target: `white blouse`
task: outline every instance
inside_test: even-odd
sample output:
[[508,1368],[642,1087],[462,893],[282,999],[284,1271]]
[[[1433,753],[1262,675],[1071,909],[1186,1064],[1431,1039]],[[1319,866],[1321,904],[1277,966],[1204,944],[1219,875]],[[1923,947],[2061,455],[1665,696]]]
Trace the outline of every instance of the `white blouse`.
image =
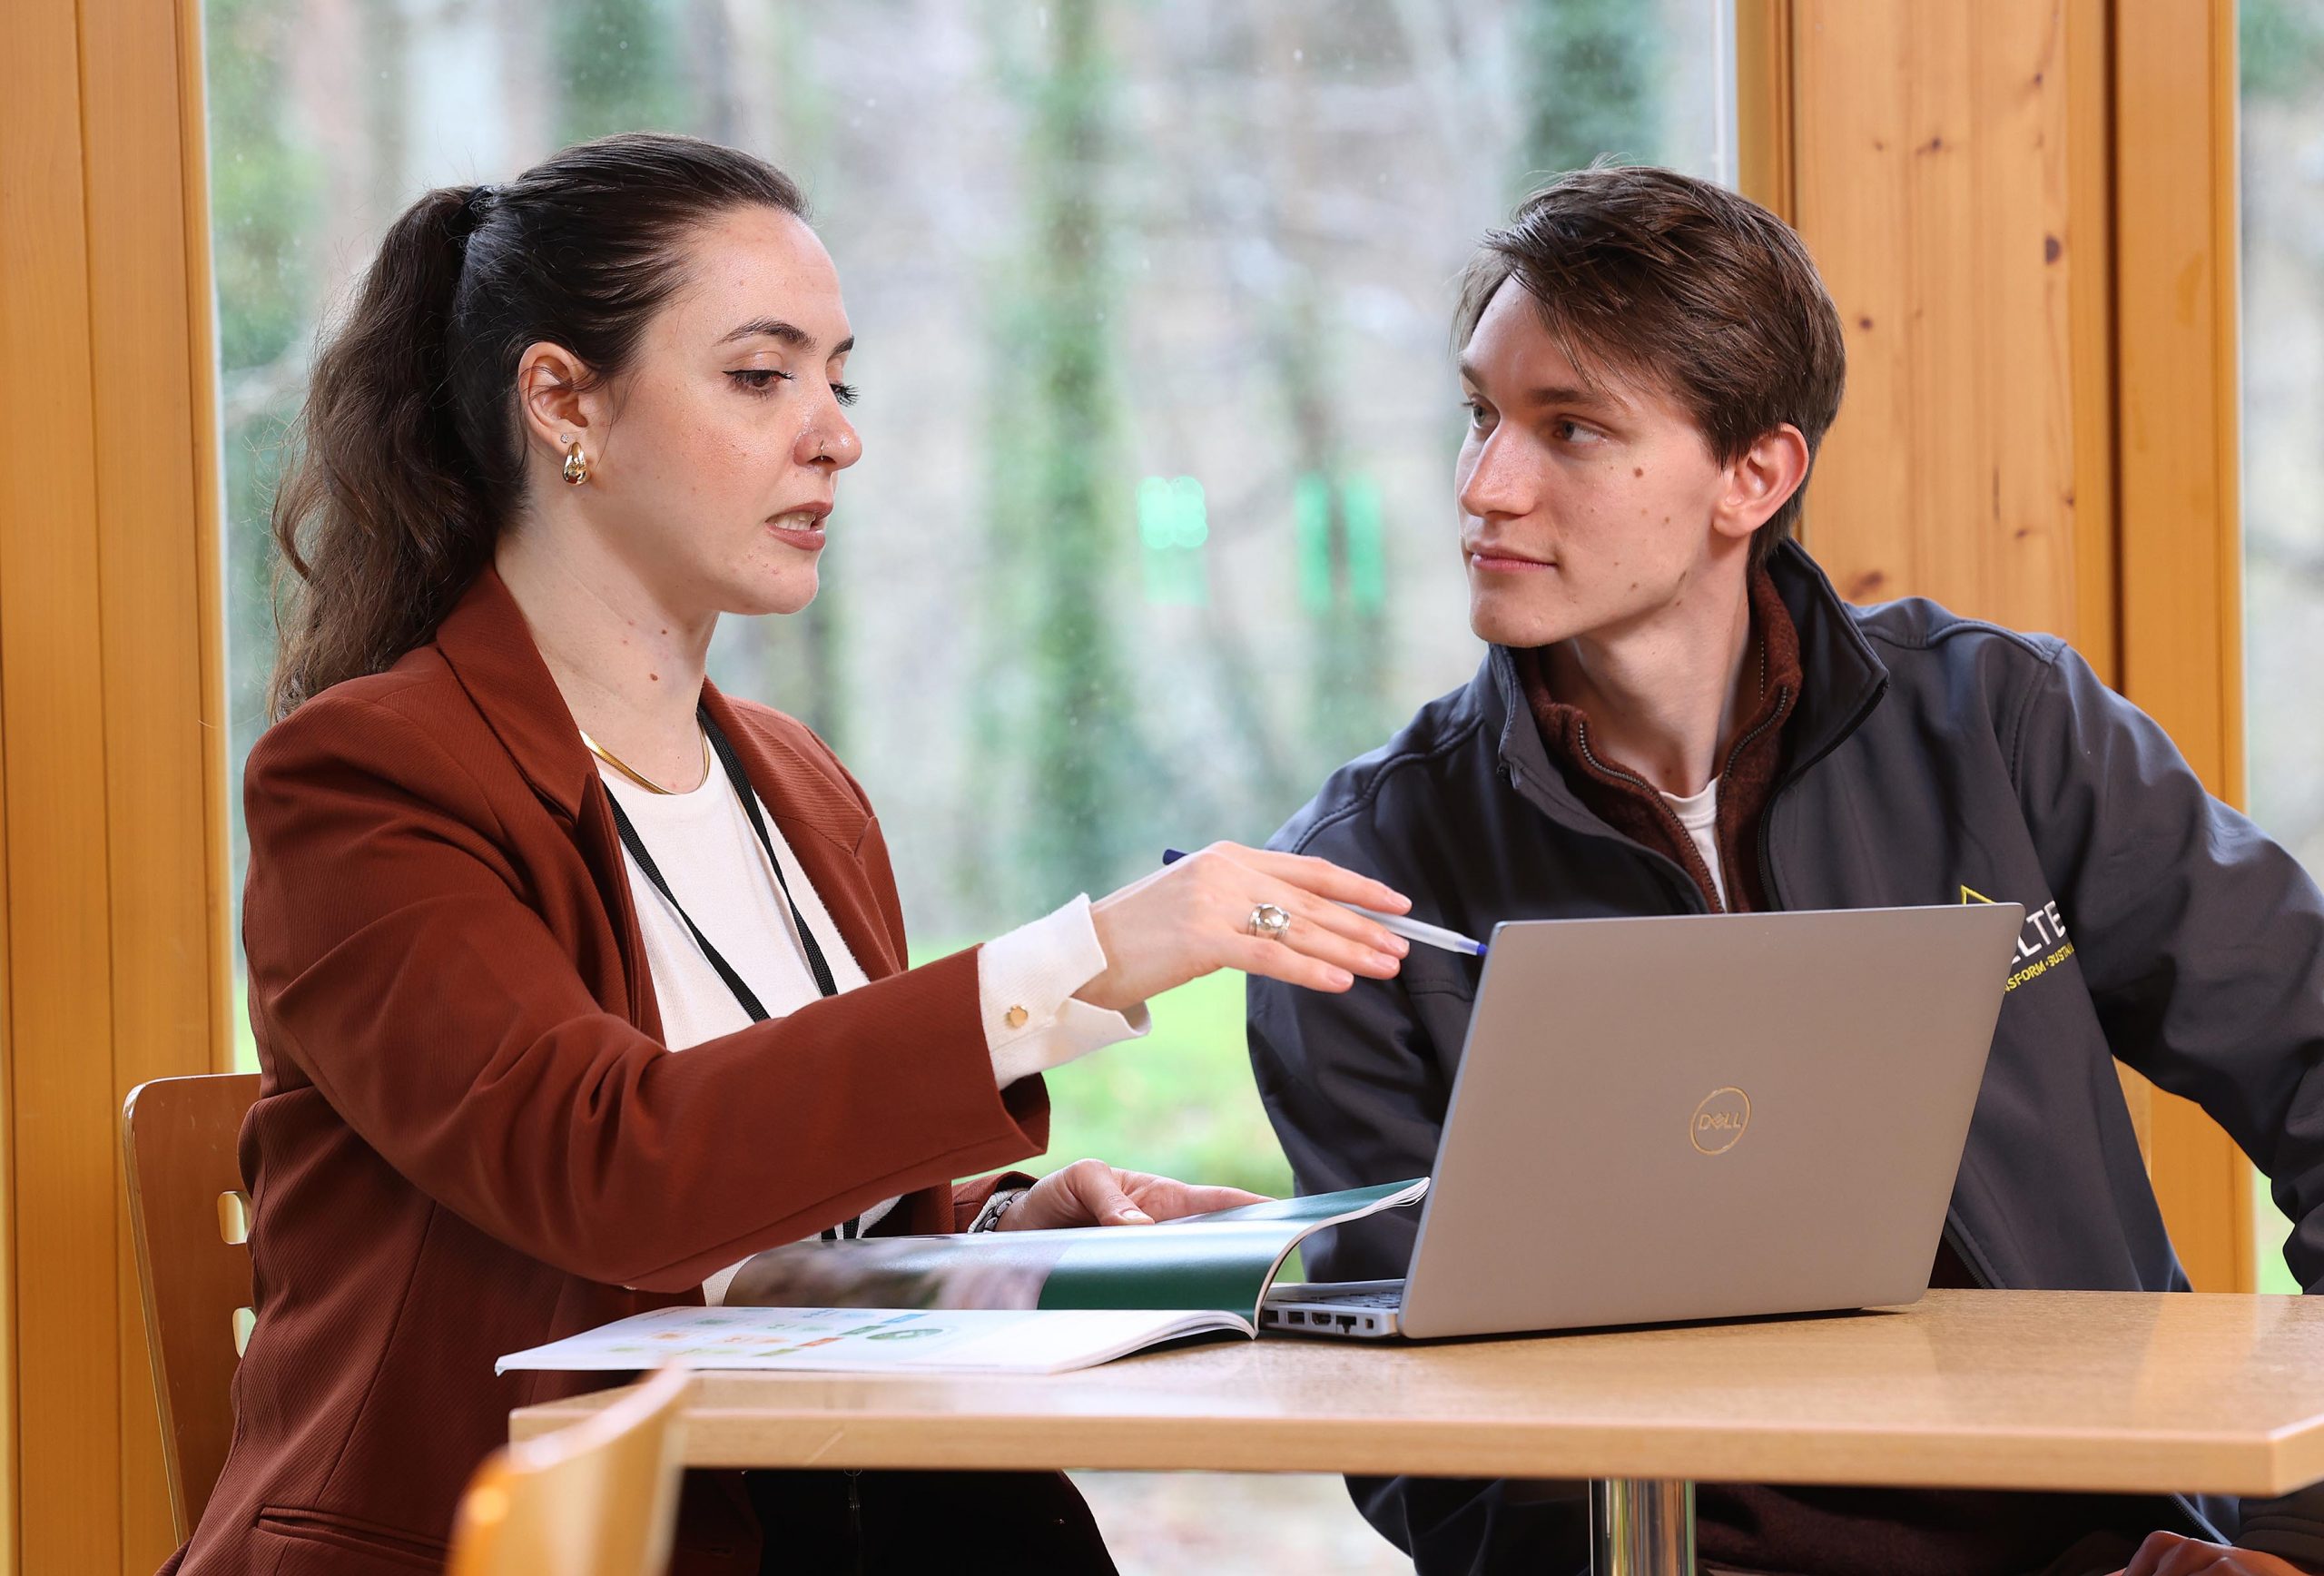
[[[599,772],[680,904],[775,1019],[822,999],[786,904],[731,782],[714,763],[699,788],[675,795],[649,792],[601,763]],[[987,943],[978,954],[980,1008],[997,1088],[1064,1063],[1106,1045],[1144,1035],[1151,1025],[1142,1005],[1128,1016],[1093,1006],[1072,995],[1108,965],[1085,894],[1049,915]],[[648,879],[633,856],[625,856],[667,1049],[672,1053],[747,1027],[751,1019],[694,941],[676,909]],[[762,800],[760,809],[788,886],[842,992],[866,984],[866,977]],[[740,1264],[714,1274],[704,1285],[705,1302],[719,1303]],[[894,1207],[892,1198],[864,1213],[866,1227]]]

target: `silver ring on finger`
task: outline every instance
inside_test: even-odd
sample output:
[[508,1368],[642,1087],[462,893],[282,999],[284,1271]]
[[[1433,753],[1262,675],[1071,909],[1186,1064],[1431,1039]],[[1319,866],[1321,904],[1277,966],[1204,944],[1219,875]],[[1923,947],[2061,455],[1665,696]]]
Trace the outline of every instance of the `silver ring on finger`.
[[1286,911],[1275,904],[1262,902],[1252,909],[1246,927],[1252,936],[1280,942],[1284,941],[1291,922],[1291,917]]

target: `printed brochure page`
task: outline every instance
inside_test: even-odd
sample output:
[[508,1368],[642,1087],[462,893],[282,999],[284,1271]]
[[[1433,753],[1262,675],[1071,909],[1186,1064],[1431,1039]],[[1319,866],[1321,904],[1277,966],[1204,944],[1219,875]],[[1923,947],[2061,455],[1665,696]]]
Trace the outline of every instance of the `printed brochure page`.
[[701,1367],[1048,1373],[1098,1364],[1159,1342],[1210,1329],[1255,1335],[1260,1302],[1291,1251],[1312,1232],[1420,1200],[1427,1179],[1261,1203],[1150,1226],[800,1242],[754,1256],[734,1278],[723,1307],[665,1308],[500,1359],[497,1369],[625,1370],[679,1359]]
[[676,1361],[698,1368],[849,1372],[873,1371],[1045,1374],[1090,1366],[1181,1335],[1245,1327],[1230,1315],[1128,1310],[1078,1310],[1046,1313],[963,1309],[931,1310],[683,1306],[635,1315],[578,1336],[500,1359],[495,1372],[526,1369],[633,1371]]

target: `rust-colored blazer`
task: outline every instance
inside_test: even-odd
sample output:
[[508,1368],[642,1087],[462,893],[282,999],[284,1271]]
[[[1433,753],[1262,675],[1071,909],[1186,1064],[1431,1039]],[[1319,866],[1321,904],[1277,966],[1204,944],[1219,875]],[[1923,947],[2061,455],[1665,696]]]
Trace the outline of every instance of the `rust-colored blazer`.
[[[950,1231],[990,1187],[953,1189],[953,1177],[1037,1154],[1046,1146],[1047,1098],[1037,1078],[995,1091],[971,950],[906,972],[904,929],[883,838],[859,786],[812,732],[782,714],[706,692],[707,702],[871,983],[674,1056],[665,1051],[609,799],[507,588],[487,569],[428,645],[380,675],[333,686],[268,732],[251,753],[244,783],[251,851],[243,925],[262,1089],[241,1135],[251,1198],[258,1318],[236,1381],[236,1439],[201,1525],[172,1562],[182,1576],[398,1576],[440,1568],[458,1494],[517,1406],[594,1387],[594,1375],[492,1373],[496,1357],[653,1307],[696,1300],[704,1276],[754,1251],[803,1237],[901,1193],[893,1230]],[[743,1498],[690,1481],[677,1571],[756,1571],[758,1532]]]

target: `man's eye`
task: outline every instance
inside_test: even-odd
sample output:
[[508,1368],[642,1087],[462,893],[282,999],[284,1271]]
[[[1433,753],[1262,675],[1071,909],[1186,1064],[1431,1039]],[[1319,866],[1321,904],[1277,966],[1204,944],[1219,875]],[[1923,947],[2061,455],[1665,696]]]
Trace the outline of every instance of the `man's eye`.
[[1594,430],[1565,418],[1552,422],[1551,432],[1561,441],[1570,443],[1585,443],[1594,441],[1600,436]]
[[1473,428],[1481,428],[1487,424],[1489,419],[1485,409],[1478,401],[1470,400],[1462,402],[1462,408],[1468,412],[1470,425]]

